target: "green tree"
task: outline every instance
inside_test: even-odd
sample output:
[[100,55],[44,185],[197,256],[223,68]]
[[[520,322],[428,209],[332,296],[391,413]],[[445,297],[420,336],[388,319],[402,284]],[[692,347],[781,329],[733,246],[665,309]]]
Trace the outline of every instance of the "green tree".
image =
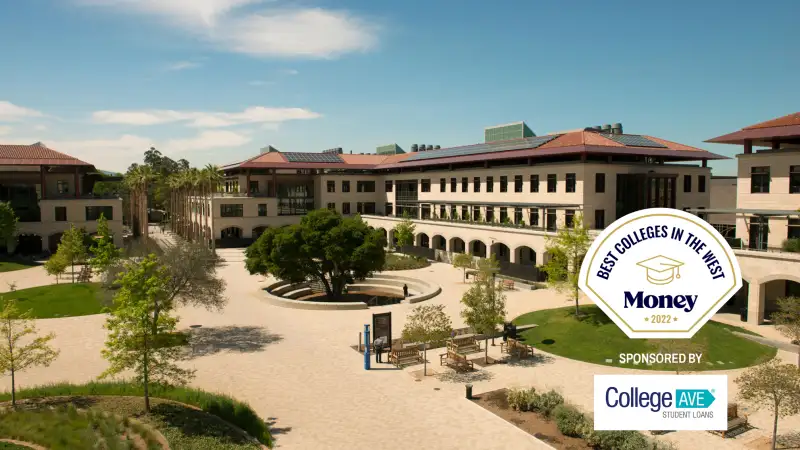
[[96,271],[105,275],[108,269],[121,255],[121,250],[114,243],[113,236],[108,225],[107,220],[102,213],[97,221],[97,236],[90,250],[93,255],[90,261],[91,267]]
[[393,234],[402,253],[406,254],[403,249],[407,246],[413,245],[415,226],[413,222],[412,222],[408,213],[404,213],[403,220],[394,227]]
[[571,226],[560,229],[555,237],[547,237],[546,250],[552,257],[541,267],[548,275],[548,284],[560,292],[568,292],[573,298],[575,305],[575,316],[579,316],[579,278],[582,261],[591,244],[591,237],[580,213],[575,213]]
[[484,334],[485,344],[485,362],[488,363],[488,343],[489,335],[494,333],[499,325],[504,323],[506,314],[505,305],[506,298],[495,282],[491,259],[489,262],[482,261],[479,267],[480,273],[468,291],[464,293],[461,302],[464,306],[461,316],[466,324],[473,329],[475,333]]
[[15,212],[9,202],[0,202],[0,242],[5,243],[8,248],[11,249],[14,243],[12,241],[16,235],[18,219]]
[[[800,298],[792,297],[778,299],[778,312],[774,313],[771,318],[780,332],[794,343],[800,347]],[[798,348],[798,367],[800,367],[800,348]]]
[[61,258],[71,266],[72,276],[72,282],[75,283],[75,272],[74,267],[76,263],[81,263],[85,261],[87,257],[87,251],[85,243],[85,235],[83,230],[72,225],[63,234],[57,250],[55,257]]
[[748,369],[734,381],[739,385],[739,395],[743,400],[751,402],[757,406],[767,407],[773,414],[774,419],[773,424],[772,449],[776,450],[778,421],[780,417],[784,417],[800,413],[800,368],[787,364],[783,364],[776,358],[765,363]]
[[55,276],[58,284],[60,275],[64,273],[68,264],[68,262],[61,256],[54,254],[45,262],[44,267],[46,271],[49,275]]
[[382,269],[385,263],[385,239],[381,231],[372,229],[358,217],[345,218],[335,211],[321,209],[312,211],[303,217],[300,224],[268,229],[246,251],[246,268],[252,274],[270,274],[279,279],[295,283],[318,279],[323,285],[329,301],[338,301],[346,284],[358,279],[363,279]]
[[423,376],[427,376],[427,352],[428,344],[430,343],[443,341],[449,337],[452,331],[452,326],[450,318],[444,311],[444,305],[424,305],[415,307],[407,317],[406,322],[402,331],[402,338],[407,341],[419,343],[423,344],[423,357],[424,363]]
[[16,300],[4,301],[0,296],[0,304],[4,305],[0,313],[0,369],[0,373],[9,373],[11,378],[12,396],[12,406],[16,407],[16,394],[15,387],[16,373],[35,366],[42,366],[47,367],[59,355],[59,351],[50,347],[50,341],[56,337],[53,333],[43,336],[38,336],[35,324],[31,317],[30,311],[20,312],[16,305]]
[[161,310],[158,316],[154,315],[155,305],[165,297],[165,282],[168,276],[168,270],[159,263],[155,255],[152,254],[136,262],[129,262],[124,273],[118,281],[120,288],[114,298],[115,306],[105,324],[105,328],[109,331],[102,354],[110,363],[109,368],[100,375],[101,379],[130,370],[134,372],[136,381],[142,383],[144,391],[145,411],[150,412],[149,389],[150,383],[157,383],[163,385],[184,385],[193,377],[194,371],[182,368],[174,362],[181,359],[181,347],[175,345],[177,318],[173,317],[166,310]]
[[466,282],[466,270],[473,267],[473,260],[472,256],[466,253],[456,253],[452,260],[454,268],[462,268],[463,272],[464,282]]

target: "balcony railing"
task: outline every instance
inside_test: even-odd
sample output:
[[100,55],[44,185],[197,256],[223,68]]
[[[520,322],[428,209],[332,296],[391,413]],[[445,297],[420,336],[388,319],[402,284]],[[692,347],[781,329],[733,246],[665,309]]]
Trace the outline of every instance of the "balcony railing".
[[111,194],[94,194],[90,193],[86,194],[82,194],[76,197],[75,193],[62,193],[58,194],[45,194],[45,198],[43,200],[106,200],[122,199],[119,195]]
[[275,198],[275,195],[273,194],[258,192],[248,194],[244,192],[221,192],[219,193],[214,193],[214,197],[233,198],[244,198],[248,197],[261,198]]

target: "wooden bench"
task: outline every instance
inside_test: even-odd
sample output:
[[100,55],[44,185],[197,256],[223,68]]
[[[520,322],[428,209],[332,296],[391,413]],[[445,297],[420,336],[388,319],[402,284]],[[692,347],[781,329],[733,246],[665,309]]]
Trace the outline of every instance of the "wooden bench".
[[480,343],[475,337],[454,337],[447,341],[447,350],[455,353],[466,354],[481,352]]
[[466,356],[462,354],[449,350],[445,353],[440,355],[440,365],[446,365],[451,367],[457,370],[473,370],[474,368],[473,362],[468,360]]
[[514,290],[515,288],[515,283],[513,280],[507,279],[503,279],[502,281],[502,285],[503,289],[508,290]]
[[389,362],[398,367],[405,367],[403,366],[418,364],[423,362],[421,352],[415,348],[398,348],[396,349],[392,349],[389,353]]
[[501,342],[501,352],[516,356],[519,358],[526,357],[530,356],[531,358],[534,354],[534,347],[530,345],[524,343],[516,339],[508,338],[506,342]]
[[726,430],[712,431],[712,433],[719,434],[724,438],[729,437],[733,437],[743,432],[749,423],[746,415],[738,415],[738,406],[735,402],[728,405],[728,421]]

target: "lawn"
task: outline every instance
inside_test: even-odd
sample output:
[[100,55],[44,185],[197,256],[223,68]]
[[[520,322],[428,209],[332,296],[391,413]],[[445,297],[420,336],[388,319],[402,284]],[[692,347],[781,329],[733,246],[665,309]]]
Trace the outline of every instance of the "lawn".
[[[578,321],[574,316],[574,307],[569,307],[531,312],[516,318],[513,322],[518,325],[537,324],[537,327],[521,332],[520,336],[527,343],[547,352],[568,358],[602,365],[649,370],[680,370],[684,371],[725,370],[750,366],[772,358],[776,355],[776,349],[734,335],[731,331],[741,331],[742,329],[710,320],[690,341],[699,347],[692,352],[703,352],[702,363],[698,366],[664,364],[650,366],[646,365],[620,364],[619,355],[623,353],[686,353],[681,350],[664,349],[664,340],[629,339],[598,307],[591,305],[581,306],[583,317]],[[678,340],[667,340],[674,343]],[[686,345],[681,342],[676,345]]]
[[33,263],[29,263],[18,261],[0,261],[0,272],[8,272],[26,269],[37,266],[39,264]]
[[5,442],[0,442],[0,450],[30,450],[30,447],[26,447],[13,444]]
[[64,283],[60,284],[43,286],[9,292],[2,295],[3,299],[17,299],[17,305],[22,310],[31,310],[33,318],[53,318],[89,315],[101,313],[104,306],[102,299],[102,290],[99,283]]

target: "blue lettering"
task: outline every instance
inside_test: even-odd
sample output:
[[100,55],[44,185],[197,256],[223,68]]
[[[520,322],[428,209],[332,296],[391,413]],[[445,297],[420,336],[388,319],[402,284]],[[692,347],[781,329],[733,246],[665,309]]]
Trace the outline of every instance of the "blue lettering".
[[693,310],[699,295],[683,294],[685,295],[645,295],[643,291],[638,291],[635,295],[628,291],[624,291],[624,308],[633,308],[640,309],[644,308],[651,309],[682,309],[687,313]]

